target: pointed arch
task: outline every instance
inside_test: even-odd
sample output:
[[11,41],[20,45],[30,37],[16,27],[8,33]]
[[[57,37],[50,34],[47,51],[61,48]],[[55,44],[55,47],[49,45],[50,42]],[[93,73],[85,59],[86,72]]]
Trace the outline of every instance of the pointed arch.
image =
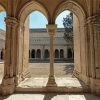
[[78,18],[81,24],[81,20],[83,23],[85,19],[87,15],[87,14],[83,7],[77,2],[73,0],[70,0],[66,1],[60,4],[56,9],[54,15],[53,19],[54,17],[53,21],[54,19],[54,23],[58,15],[62,12],[66,10],[69,10],[73,12]]
[[55,51],[55,58],[59,58],[59,50],[57,48]]
[[7,13],[6,9],[0,2],[0,12],[6,11],[5,12]]
[[18,18],[23,24],[25,21],[25,20],[30,13],[34,11],[40,11],[42,14],[43,12],[43,14],[47,19],[48,21],[49,19],[49,14],[47,10],[44,5],[43,5],[39,2],[35,1],[31,1],[29,2],[24,5],[23,5],[18,14]]
[[44,58],[49,58],[50,54],[49,55],[49,50],[47,49],[45,49],[44,54]]

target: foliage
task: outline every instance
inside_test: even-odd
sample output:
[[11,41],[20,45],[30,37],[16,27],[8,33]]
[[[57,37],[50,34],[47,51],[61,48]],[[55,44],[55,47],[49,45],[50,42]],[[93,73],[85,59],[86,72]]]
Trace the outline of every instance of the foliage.
[[71,13],[68,15],[66,15],[66,18],[63,18],[63,23],[65,30],[64,37],[66,41],[74,42],[73,41],[73,14]]

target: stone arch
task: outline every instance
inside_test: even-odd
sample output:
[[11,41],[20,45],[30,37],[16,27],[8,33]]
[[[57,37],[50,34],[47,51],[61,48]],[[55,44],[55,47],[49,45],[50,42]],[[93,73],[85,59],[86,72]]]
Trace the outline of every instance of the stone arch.
[[34,58],[35,58],[36,53],[34,49],[32,49],[31,53],[31,57]]
[[72,58],[73,52],[72,54],[72,50],[73,49],[69,48],[67,50],[67,58]]
[[44,58],[49,58],[50,54],[49,55],[49,50],[47,49],[45,49],[44,54]]
[[54,23],[58,15],[62,12],[66,10],[69,10],[74,13],[74,17],[76,22],[78,23],[76,24],[77,23],[73,23],[74,25],[77,24],[75,25],[77,26],[73,27],[74,35],[74,67],[75,65],[74,70],[74,74],[83,81],[87,84],[88,83],[87,80],[89,71],[87,70],[88,64],[87,60],[88,58],[87,49],[88,51],[87,43],[87,39],[88,35],[87,34],[86,23],[87,13],[83,7],[77,2],[73,0],[68,0],[64,2],[63,2],[60,4],[58,6],[55,11],[53,19],[53,21]]
[[1,52],[1,60],[3,60],[3,49]]
[[83,23],[85,19],[87,15],[87,14],[83,7],[77,2],[76,2],[73,0],[68,1],[70,0],[66,1],[60,4],[55,11],[53,18],[54,23],[58,15],[62,12],[66,10],[69,10],[73,12],[78,18],[80,22],[82,21]]
[[[7,46],[6,43],[6,35],[4,35],[4,42],[2,39],[3,42],[1,47],[3,48],[0,48],[1,49],[0,56],[1,54],[0,59],[4,61],[3,64],[2,68],[3,66],[3,73],[0,75],[3,77],[0,77],[0,80],[2,80],[2,83],[5,75],[5,71],[7,66],[5,64],[5,46]],[[0,13],[5,12],[6,14],[7,17],[7,13],[8,13],[4,5],[0,3]],[[7,28],[5,20],[3,20],[5,23],[5,30],[4,34],[6,34],[6,26]],[[2,84],[1,81],[0,84]],[[0,64],[0,66],[1,66],[1,65]]]
[[[25,69],[27,72],[28,73],[29,73],[28,62],[29,56],[28,58],[29,54],[28,55],[29,47],[29,34],[26,33],[29,33],[29,19],[28,15],[32,12],[34,11],[38,11],[42,13],[47,19],[47,20],[49,19],[49,15],[47,10],[46,9],[41,3],[37,1],[32,0],[28,2],[21,6],[21,7],[18,12],[17,11],[16,17],[19,21],[19,28],[18,32],[19,30],[18,38],[19,36],[19,40],[18,51],[20,52],[18,52],[20,56],[18,59],[19,62],[17,63],[19,63],[18,66],[19,64],[18,68],[20,71],[19,70],[18,75],[19,75],[25,78],[29,76],[29,75],[25,73],[24,69],[22,69],[20,68],[25,68]],[[38,50],[38,51],[36,51],[36,52],[35,59],[36,57],[40,59],[41,57],[41,51]],[[24,76],[21,74],[19,72],[24,73]],[[20,62],[20,59],[22,59],[22,62]],[[19,80],[21,80],[20,77]],[[19,47],[21,46],[22,48]],[[37,53],[37,52],[38,52],[38,56]]]
[[55,58],[59,58],[59,50],[57,48],[55,51]]
[[0,12],[5,11],[7,13],[6,9],[0,2]]
[[60,58],[64,58],[64,50],[62,48],[60,51]]
[[28,15],[32,12],[37,10],[38,11],[42,13],[43,13],[43,14],[47,19],[48,21],[49,19],[49,14],[46,8],[44,7],[46,6],[44,6],[40,3],[37,1],[31,1],[29,2],[24,5],[23,5],[18,14],[18,19],[22,22],[20,23],[24,23]]
[[41,58],[41,50],[39,49],[37,49],[36,56],[36,58]]

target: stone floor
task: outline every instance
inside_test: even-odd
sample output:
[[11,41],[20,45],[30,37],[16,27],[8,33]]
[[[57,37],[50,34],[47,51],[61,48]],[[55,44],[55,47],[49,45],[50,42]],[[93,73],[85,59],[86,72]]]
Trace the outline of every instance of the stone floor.
[[[31,75],[31,77],[48,77],[50,65],[49,63],[31,63],[29,64],[29,68]],[[54,66],[55,76],[58,77],[62,77],[60,76],[65,77],[72,77],[72,75],[74,68],[74,64],[72,63],[55,63]]]
[[[68,91],[72,92],[72,91],[79,92],[83,92],[84,90],[87,91],[87,86],[77,79],[78,78],[73,77],[72,72],[73,74],[74,65],[71,63],[56,63],[54,64],[55,70],[55,77],[57,85],[57,89],[56,87],[55,90],[60,91],[61,91],[60,89],[63,89],[61,90],[66,92],[70,92]],[[29,66],[29,70],[31,74],[31,78],[27,78],[19,84],[17,88],[16,87],[16,91],[22,92],[23,94],[23,90],[24,92],[26,88],[26,91],[34,91],[37,90],[38,91],[42,90],[40,91],[46,91],[44,87],[46,87],[48,79],[49,73],[49,68],[50,64],[48,63],[30,63]],[[0,72],[1,82],[2,80],[3,70],[4,66],[3,68],[3,63],[1,63],[0,66]],[[36,89],[34,90],[34,87]],[[61,88],[58,88],[59,87]],[[83,89],[84,88],[86,89]]]
[[51,92],[69,93],[88,93],[89,91],[89,87],[85,85],[81,80],[80,82],[77,78],[73,78],[67,77],[68,78],[64,77],[61,77],[57,78],[57,77],[55,78],[57,86],[55,87],[48,87],[47,84],[48,78],[41,77],[41,78],[39,77],[35,78],[37,77],[33,78],[34,77],[30,78],[27,78],[19,84],[16,88],[16,92],[19,93],[25,93],[29,92],[27,93],[42,92],[49,92],[53,93]]
[[[73,94],[65,93],[67,94],[58,93],[60,94],[56,93],[39,93],[41,94],[36,93],[32,93],[30,94],[14,94],[10,96],[3,96],[5,97],[0,96],[0,100],[100,100],[100,97],[94,96],[91,94],[82,94],[84,93],[80,94],[79,93],[77,94]],[[45,63],[40,64],[42,63],[37,63],[33,64],[29,64],[29,68],[31,73],[31,78],[28,79],[28,78],[24,80],[24,81],[20,83],[18,87],[22,87],[26,88],[33,87],[39,87],[46,86],[48,74],[49,72],[49,64],[47,63],[43,64]],[[73,66],[73,64],[60,63],[56,63],[55,66],[55,73],[57,85],[60,86],[75,87],[73,88],[78,87],[82,88],[81,87],[83,86],[81,82],[75,78],[72,78]],[[2,62],[0,65],[0,82],[2,79],[3,74],[4,66]]]
[[91,94],[63,94],[49,93],[50,94],[46,93],[44,94],[14,94],[10,96],[6,96],[4,97],[0,96],[0,100],[100,100],[100,97],[95,96]]
[[[41,87],[46,87],[48,79],[49,78],[44,78],[40,77],[42,78],[36,77],[38,78],[34,77],[36,78],[31,77],[33,78],[27,78],[23,81],[20,83],[18,87],[22,87],[25,88],[23,87],[27,88],[32,87],[30,88]],[[79,87],[79,88],[83,86],[81,85],[83,85],[81,81],[80,81],[76,78],[71,78],[61,77],[57,78],[58,77],[55,78],[57,86],[60,87]]]
[[[48,77],[49,73],[50,64],[48,63],[29,63],[29,70],[31,74],[31,77]],[[72,73],[74,68],[74,65],[70,63],[56,63],[54,64],[55,72],[55,76],[58,77],[72,77]],[[0,62],[0,84],[2,81],[2,79],[4,71],[4,66],[3,62]]]

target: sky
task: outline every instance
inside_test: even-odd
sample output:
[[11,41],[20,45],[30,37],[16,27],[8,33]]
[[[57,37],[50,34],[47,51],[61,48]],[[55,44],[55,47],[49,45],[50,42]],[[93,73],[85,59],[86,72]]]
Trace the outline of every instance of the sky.
[[[48,23],[47,19],[46,18],[42,13],[38,11],[35,11],[31,13],[30,16],[30,25],[29,23],[30,26],[28,27],[33,28],[46,28],[46,26]],[[68,15],[70,12],[66,10],[67,11],[64,11],[58,15],[57,19],[56,17],[56,22],[54,23],[56,23],[58,28],[63,28],[64,27],[63,24],[63,18],[67,16],[65,15]],[[6,15],[6,13],[5,12],[1,12],[0,15],[0,29],[6,30],[4,29],[6,29],[5,20],[4,22]]]
[[67,17],[65,16],[71,13],[69,12],[71,11],[62,11],[64,12],[60,13],[56,19],[55,23],[56,23],[58,28],[64,28],[63,23],[63,18]]
[[6,13],[5,12],[1,12],[0,15],[0,29],[5,30],[6,29],[5,20],[4,22],[6,15]]

